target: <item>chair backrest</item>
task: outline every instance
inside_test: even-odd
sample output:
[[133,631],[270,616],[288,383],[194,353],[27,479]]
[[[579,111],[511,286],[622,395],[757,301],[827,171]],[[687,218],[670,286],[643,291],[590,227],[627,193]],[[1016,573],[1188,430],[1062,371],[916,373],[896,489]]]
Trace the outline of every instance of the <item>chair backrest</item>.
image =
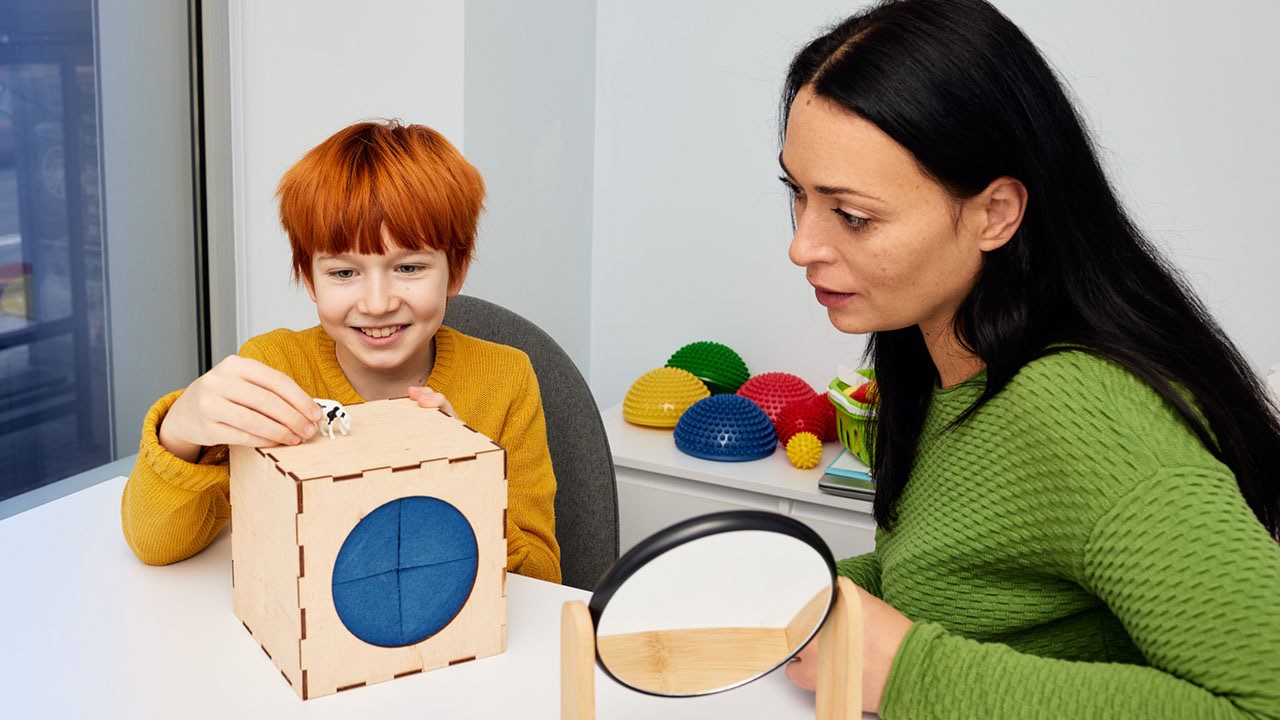
[[550,455],[557,482],[556,509],[556,534],[561,550],[561,570],[564,584],[590,590],[619,555],[618,505],[613,461],[599,410],[583,376],[563,349],[542,329],[519,315],[493,303],[474,297],[459,295],[449,299],[444,324],[468,335],[518,348],[528,354],[539,383],[546,422]]

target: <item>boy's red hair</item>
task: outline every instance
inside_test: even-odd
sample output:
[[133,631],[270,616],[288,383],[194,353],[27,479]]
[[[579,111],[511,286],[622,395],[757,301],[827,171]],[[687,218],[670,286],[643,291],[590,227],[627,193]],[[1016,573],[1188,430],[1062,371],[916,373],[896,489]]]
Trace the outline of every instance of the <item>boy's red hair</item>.
[[451,279],[459,277],[471,260],[479,215],[483,209],[484,183],[478,171],[439,133],[423,125],[403,125],[394,120],[357,123],[341,130],[308,152],[282,176],[277,192],[281,221],[292,245],[293,278],[312,280],[312,259],[319,254],[377,254],[385,252],[381,231],[384,225],[397,245],[406,249],[430,248],[442,251],[446,256]]

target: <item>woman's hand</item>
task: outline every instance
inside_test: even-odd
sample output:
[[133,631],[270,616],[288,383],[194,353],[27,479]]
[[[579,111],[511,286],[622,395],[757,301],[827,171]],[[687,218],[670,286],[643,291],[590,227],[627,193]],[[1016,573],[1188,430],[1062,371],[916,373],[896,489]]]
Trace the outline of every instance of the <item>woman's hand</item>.
[[[903,639],[913,625],[912,621],[891,606],[862,589],[857,587],[862,608],[863,628],[862,708],[864,712],[879,712],[882,695],[895,657]],[[818,664],[818,640],[816,636],[786,667],[786,675],[794,684],[809,690],[815,690]]]
[[444,395],[428,387],[419,387],[411,386],[407,389],[409,398],[415,400],[420,407],[427,408],[436,408],[441,410],[452,417],[458,417],[452,406]]
[[158,435],[159,443],[176,456],[190,462],[195,462],[203,448],[223,444],[257,447],[298,444],[316,433],[315,423],[322,418],[321,408],[290,377],[255,360],[234,355],[226,358],[208,372],[196,379],[174,403],[161,422]]

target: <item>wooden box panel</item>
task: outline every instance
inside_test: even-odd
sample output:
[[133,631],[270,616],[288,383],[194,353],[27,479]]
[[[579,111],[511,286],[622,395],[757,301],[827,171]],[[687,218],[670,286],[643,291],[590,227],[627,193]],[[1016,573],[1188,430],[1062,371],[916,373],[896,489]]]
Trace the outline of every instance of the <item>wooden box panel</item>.
[[[233,558],[234,605],[237,615],[301,698],[305,699],[500,653],[505,649],[505,590],[507,489],[505,451],[452,417],[419,408],[410,400],[388,400],[347,407],[352,420],[351,435],[334,439],[318,436],[300,446],[263,449],[232,448]],[[470,596],[449,625],[419,643],[400,647],[381,647],[367,643],[349,632],[335,610],[332,589],[334,564],[345,539],[362,519],[386,503],[411,496],[435,497],[452,505],[466,518],[476,538],[477,572]]]

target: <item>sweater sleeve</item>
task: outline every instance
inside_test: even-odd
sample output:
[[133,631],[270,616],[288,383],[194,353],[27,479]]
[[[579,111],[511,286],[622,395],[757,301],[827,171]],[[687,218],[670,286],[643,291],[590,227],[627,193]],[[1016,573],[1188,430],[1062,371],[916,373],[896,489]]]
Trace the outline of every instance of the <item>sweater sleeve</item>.
[[1098,521],[1083,552],[1083,583],[1113,612],[1151,665],[1147,666],[1059,660],[1021,654],[1002,644],[974,642],[951,634],[935,623],[918,623],[899,648],[880,708],[884,718],[982,717],[990,720],[1111,717],[1144,720],[1280,718],[1280,578],[1280,548],[1246,506],[1229,471],[1198,468],[1165,470],[1134,488]]
[[177,390],[159,399],[148,412],[144,420],[138,458],[126,484],[121,503],[122,528],[127,543],[141,561],[153,565],[169,564],[188,558],[208,546],[230,518],[228,450],[225,445],[204,449],[197,463],[190,463],[172,454],[159,443],[158,430],[163,418],[183,391]]
[[837,573],[849,579],[864,590],[878,598],[882,598],[880,576],[881,571],[878,557],[873,550],[872,552],[844,559],[837,562]]
[[512,401],[498,440],[507,452],[508,474],[508,515],[507,520],[508,570],[523,575],[557,583],[561,581],[560,552],[555,536],[554,508],[556,481],[550,458],[540,391],[532,366],[526,361],[524,365],[524,378]]

